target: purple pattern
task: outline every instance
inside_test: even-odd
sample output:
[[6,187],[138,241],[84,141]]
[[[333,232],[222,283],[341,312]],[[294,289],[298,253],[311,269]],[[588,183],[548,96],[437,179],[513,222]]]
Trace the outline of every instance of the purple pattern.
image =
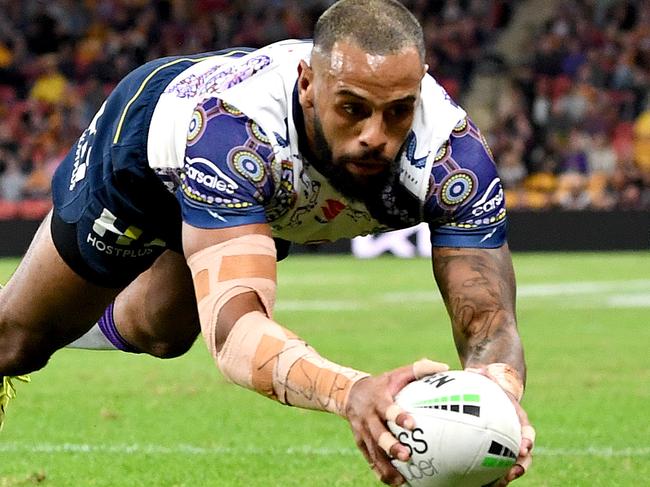
[[173,93],[180,98],[190,98],[200,94],[213,93],[218,93],[227,89],[247,79],[271,63],[271,57],[264,55],[258,55],[250,58],[241,63],[225,67],[222,65],[215,66],[206,72],[198,76],[193,74],[173,84],[165,90],[165,93]]
[[113,312],[114,303],[111,303],[106,309],[98,322],[98,325],[105,337],[118,349],[126,352],[135,353],[142,353],[137,348],[127,342],[120,334],[116,327]]

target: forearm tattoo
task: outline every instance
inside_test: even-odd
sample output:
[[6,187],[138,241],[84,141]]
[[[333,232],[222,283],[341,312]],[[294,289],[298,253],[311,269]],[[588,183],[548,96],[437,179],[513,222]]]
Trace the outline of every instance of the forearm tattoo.
[[434,274],[452,321],[454,337],[459,354],[464,366],[497,362],[507,362],[516,367],[523,377],[523,354],[516,326],[515,309],[515,278],[509,253],[507,247],[500,249],[435,249],[433,258]]

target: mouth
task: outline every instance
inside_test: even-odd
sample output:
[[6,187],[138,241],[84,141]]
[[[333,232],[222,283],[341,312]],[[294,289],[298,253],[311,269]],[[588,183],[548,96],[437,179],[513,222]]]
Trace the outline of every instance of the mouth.
[[349,173],[353,175],[360,176],[370,176],[379,174],[387,170],[387,167],[385,163],[368,161],[351,161],[347,162],[345,166]]

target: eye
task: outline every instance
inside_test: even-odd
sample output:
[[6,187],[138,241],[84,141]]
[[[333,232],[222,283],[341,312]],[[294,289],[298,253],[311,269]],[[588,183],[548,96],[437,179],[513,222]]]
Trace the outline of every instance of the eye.
[[409,104],[399,104],[390,107],[387,112],[388,116],[395,119],[401,119],[406,118],[412,115],[414,109],[413,105]]
[[366,106],[360,103],[348,102],[341,105],[341,108],[344,113],[350,117],[355,118],[363,118],[368,116],[370,112]]

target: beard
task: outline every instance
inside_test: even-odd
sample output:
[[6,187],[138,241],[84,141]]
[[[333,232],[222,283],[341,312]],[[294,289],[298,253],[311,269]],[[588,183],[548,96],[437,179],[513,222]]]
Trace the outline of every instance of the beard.
[[[330,146],[325,137],[319,117],[314,115],[314,134],[313,155],[315,159],[312,163],[317,170],[321,173],[336,190],[349,200],[368,204],[381,198],[382,192],[395,180],[398,170],[398,162],[385,157],[378,151],[369,151],[354,155],[344,155],[334,159]],[[386,169],[376,174],[366,175],[356,175],[346,169],[346,164],[359,161],[371,161],[383,164]]]

